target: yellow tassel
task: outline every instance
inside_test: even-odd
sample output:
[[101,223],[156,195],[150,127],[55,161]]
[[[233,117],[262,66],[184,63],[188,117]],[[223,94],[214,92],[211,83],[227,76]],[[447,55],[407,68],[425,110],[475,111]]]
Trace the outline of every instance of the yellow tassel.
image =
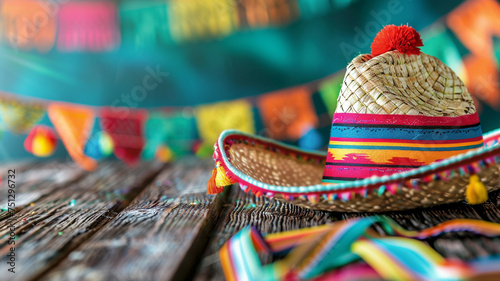
[[215,167],[212,172],[212,176],[209,180],[207,184],[207,194],[217,194],[222,192],[223,190],[223,188],[221,188],[217,187],[215,179],[217,174],[217,170]]
[[220,187],[229,186],[233,183],[231,181],[226,175],[225,169],[218,163],[217,164],[217,174],[215,180],[217,187]]
[[469,204],[480,204],[485,202],[488,198],[488,192],[486,188],[477,175],[471,175],[470,178],[469,185],[467,185],[466,193],[466,197]]
[[216,165],[217,166],[212,172],[212,176],[209,180],[207,184],[207,194],[217,194],[222,192],[223,191],[223,187],[232,185],[233,183],[226,175],[225,169],[221,166],[219,162],[217,162]]

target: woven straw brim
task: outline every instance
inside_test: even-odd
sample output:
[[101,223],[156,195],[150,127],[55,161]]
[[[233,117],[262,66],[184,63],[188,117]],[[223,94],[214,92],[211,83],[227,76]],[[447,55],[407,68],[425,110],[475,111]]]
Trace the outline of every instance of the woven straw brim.
[[337,103],[336,113],[346,113],[391,114],[437,116],[448,116],[452,117],[475,113],[476,111],[473,101],[464,84],[452,70],[437,58],[423,53],[419,55],[408,55],[402,54],[397,51],[391,51],[370,59],[370,55],[361,55],[357,57],[348,65]]
[[[409,188],[402,185],[397,192],[391,193],[388,189],[380,194],[378,190],[375,192],[369,192],[366,197],[359,195],[352,199],[345,201],[340,199],[333,201],[329,201],[320,197],[318,202],[313,204],[309,200],[299,197],[292,200],[287,200],[282,196],[278,194],[274,198],[281,201],[307,208],[328,211],[355,212],[374,212],[395,211],[427,207],[456,202],[461,201],[466,199],[465,192],[466,188],[469,183],[469,175],[464,175],[446,181],[442,180],[436,180],[426,183],[419,183],[418,188]],[[500,165],[493,166],[477,174],[489,192],[496,190],[500,188]]]
[[[338,190],[328,188],[316,193],[318,187],[321,183],[325,162],[325,154],[307,152],[266,139],[239,133],[226,133],[216,146],[215,160],[225,167],[227,174],[233,182],[238,182],[245,192],[251,192],[259,196],[264,195],[281,201],[308,208],[329,211],[356,212],[372,212],[393,211],[432,206],[441,204],[457,202],[465,199],[465,191],[469,182],[470,173],[477,173],[489,192],[500,188],[500,167],[499,163],[500,146],[496,145],[489,150],[485,150],[472,158],[468,156],[458,162],[439,166],[426,172],[420,172],[411,176],[402,177],[395,184],[389,177],[377,178],[381,180],[376,185],[370,184],[349,189]],[[217,146],[222,144],[224,148],[222,152]],[[496,135],[500,139],[500,129]],[[453,158],[461,159],[462,155]]]

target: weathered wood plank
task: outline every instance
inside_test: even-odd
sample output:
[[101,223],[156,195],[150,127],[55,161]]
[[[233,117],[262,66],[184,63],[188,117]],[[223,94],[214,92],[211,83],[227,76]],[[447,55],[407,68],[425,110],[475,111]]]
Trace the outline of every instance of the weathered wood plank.
[[[0,208],[2,208],[2,212],[5,207],[7,206],[8,192],[7,193],[9,183],[8,179],[9,171],[14,170],[18,175],[21,174],[26,173],[26,171],[37,166],[42,166],[46,164],[44,163],[41,164],[33,162],[25,161],[24,162],[6,163],[2,163],[0,166],[1,188],[3,192],[0,195]],[[18,183],[16,180],[16,190],[23,183]]]
[[2,176],[3,179],[7,173],[8,169],[16,169],[20,171],[24,171],[33,167],[38,164],[38,165],[43,164],[39,161],[33,160],[25,160],[21,161],[9,162],[4,162],[0,163],[0,172]]
[[[27,206],[10,218],[0,221],[0,271],[7,275],[10,280],[38,280],[39,276],[63,259],[76,247],[91,236],[116,215],[116,213],[124,209],[129,203],[159,171],[162,165],[149,163],[141,164],[134,168],[129,168],[121,163],[115,162],[113,163],[103,163],[97,171],[89,174],[74,184],[58,188],[48,195],[43,197],[34,204]],[[8,273],[7,254],[11,252],[11,246],[15,246],[16,262],[15,274]],[[12,227],[16,236],[15,245],[9,245],[11,229]]]
[[[67,180],[57,184],[35,184],[44,181],[55,183],[57,179],[50,171],[56,172],[42,165],[37,167],[41,172],[33,171],[33,176],[24,176],[23,189],[27,192],[37,192],[41,194],[32,206],[27,205],[11,219],[0,222],[0,270],[4,270],[6,254],[10,251],[8,242],[10,221],[17,227],[16,253],[19,253],[19,272],[11,280],[177,280],[192,277],[199,260],[203,257],[195,277],[196,280],[223,280],[222,270],[218,260],[217,251],[223,243],[243,227],[249,225],[257,226],[263,233],[270,233],[291,230],[359,216],[367,216],[373,214],[333,213],[309,210],[265,198],[258,198],[245,194],[235,186],[229,194],[229,203],[223,206],[224,196],[215,197],[205,195],[205,187],[214,163],[210,160],[202,161],[195,158],[188,158],[169,166],[145,189],[144,183],[149,181],[158,169],[148,164],[132,169],[109,163],[102,165],[99,171],[85,176],[75,184],[68,187]],[[472,218],[500,222],[500,192],[490,194],[490,200],[483,205],[470,206],[462,202],[438,207],[400,212],[386,213],[408,229],[422,229],[453,218]],[[484,237],[468,233],[449,233],[426,241],[444,256],[466,259],[492,254],[500,253],[500,239]],[[204,252],[208,237],[212,238]],[[264,261],[270,261],[272,257],[264,256]],[[53,177],[44,180],[44,175]],[[129,206],[130,199],[136,197]],[[141,189],[141,194],[135,197]]]
[[[2,190],[0,197],[0,221],[12,215],[12,209],[15,213],[28,205],[35,202],[58,188],[71,184],[81,178],[86,172],[80,168],[75,164],[71,162],[49,161],[51,162],[23,162],[19,164],[6,164],[1,171],[3,175]],[[9,170],[15,171],[13,179],[8,177]],[[14,187],[15,193],[9,193],[9,184]]]
[[41,280],[142,280],[182,280],[192,275],[206,243],[208,234],[214,226],[222,203],[220,196],[206,195],[206,183],[211,174],[214,162],[210,159],[184,158],[163,171],[130,205],[89,241],[83,244],[63,262]]

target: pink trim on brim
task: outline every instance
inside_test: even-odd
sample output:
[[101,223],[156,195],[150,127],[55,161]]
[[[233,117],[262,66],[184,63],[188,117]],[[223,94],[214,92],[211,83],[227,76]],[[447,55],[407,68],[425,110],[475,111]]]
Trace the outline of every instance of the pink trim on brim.
[[[335,165],[337,166],[331,166],[331,169],[325,169],[324,176],[339,177],[339,171],[343,169],[349,169],[349,177],[356,178],[365,178],[373,176],[383,176],[389,173],[391,174],[395,173],[404,172],[414,168],[390,167],[351,167],[347,162],[345,166]],[[414,167],[417,168],[419,167]]]

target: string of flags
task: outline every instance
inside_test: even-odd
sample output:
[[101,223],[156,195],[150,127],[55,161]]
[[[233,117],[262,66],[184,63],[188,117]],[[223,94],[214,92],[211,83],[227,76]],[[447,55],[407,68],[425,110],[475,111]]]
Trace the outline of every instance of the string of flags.
[[137,46],[188,42],[205,39],[224,37],[243,29],[285,25],[302,17],[308,18],[316,14],[321,15],[338,7],[344,6],[355,0],[266,0],[262,1],[246,0],[220,0],[214,1],[196,0],[186,1],[180,0],[146,1],[140,0],[122,1],[118,4],[110,1],[61,1],[5,0],[0,3],[2,34],[7,44],[21,50],[30,50],[35,49],[40,52],[46,52],[55,47],[60,51],[67,52],[82,51],[99,52],[111,50],[120,46],[121,40]]
[[[318,88],[331,92],[329,86],[333,76],[336,82],[344,73],[337,73],[332,76],[310,83],[245,99],[218,102],[191,107],[181,108],[124,109],[123,107],[98,107],[38,99],[30,99],[7,93],[0,92],[0,114],[4,128],[15,134],[27,134],[24,144],[25,150],[39,157],[48,157],[54,152],[59,140],[63,144],[71,158],[83,168],[87,170],[93,170],[98,166],[98,161],[112,155],[129,165],[134,165],[142,160],[156,160],[167,162],[189,153],[195,153],[201,156],[210,156],[213,152],[213,145],[222,131],[228,129],[236,129],[249,133],[256,133],[261,122],[264,128],[259,133],[282,140],[298,141],[305,149],[317,149],[324,145],[321,136],[316,130],[321,126],[313,99],[313,95],[319,95]],[[53,127],[39,124],[46,113]],[[329,118],[322,126],[329,127]]]
[[[157,46],[225,37],[242,30],[286,25],[296,20],[320,16],[348,5],[357,0],[219,0],[215,1],[193,0],[189,1],[175,0],[154,0],[147,1],[135,0],[115,2],[105,1],[81,1],[67,0],[63,1],[3,0],[0,4],[0,40],[6,45],[21,50],[36,50],[40,52],[46,52],[54,48],[62,52],[104,52],[119,48],[122,44],[140,47]],[[468,0],[445,16],[441,23],[449,27],[467,49],[471,51],[476,59],[493,55],[493,42],[492,37],[500,35],[500,21],[497,16],[500,11],[500,4],[494,0]]]
[[[0,115],[4,129],[16,134],[26,134],[25,149],[34,155],[41,157],[51,156],[59,139],[73,159],[87,170],[95,169],[99,160],[114,154],[118,158],[131,165],[139,161],[156,159],[165,162],[188,153],[195,153],[202,156],[211,154],[213,145],[222,130],[231,129],[268,136],[280,140],[296,141],[303,149],[318,149],[324,145],[318,129],[329,128],[344,74],[343,70],[324,79],[307,84],[260,95],[255,97],[182,108],[130,109],[107,107],[96,107],[40,100],[24,99],[14,95],[0,92]],[[78,36],[64,37],[74,31],[55,29],[62,33],[55,36],[50,32],[40,32],[30,36],[29,29],[15,29],[20,26],[13,24],[21,13],[29,19],[44,1],[14,0],[2,2],[2,36],[9,37],[22,35],[17,42],[19,48],[45,50],[58,45],[66,51],[88,50],[101,51],[117,47],[120,39],[135,40],[142,43],[168,40],[165,25],[158,24],[157,29],[151,29],[148,23],[157,24],[148,14],[168,15],[171,11],[164,9],[164,2],[124,2],[118,7],[109,2],[94,9],[87,9],[86,5],[103,4],[99,2],[65,2],[57,5],[71,5],[66,7],[43,7],[46,12],[61,17],[61,11],[93,11],[86,15],[67,17],[68,23],[110,16],[105,20],[88,23],[79,27]],[[500,52],[493,44],[492,35],[500,35],[500,22],[494,15],[500,11],[500,4],[493,0],[469,0],[456,8],[451,13],[422,32],[424,43],[423,51],[440,59],[449,66],[460,76],[475,99],[479,110],[482,101],[495,109],[499,109],[500,95],[498,80],[498,63]],[[46,113],[54,128],[38,125]],[[48,18],[40,28],[52,28],[53,22]],[[120,28],[133,30],[136,35],[120,33]],[[327,112],[322,112],[317,105],[318,97]],[[124,25],[129,21],[140,21],[142,25]],[[26,1],[32,3],[21,10],[19,4]],[[458,50],[464,46],[470,52],[464,55]],[[480,47],[468,42],[481,39]],[[149,41],[139,40],[143,31]],[[273,0],[281,5],[292,2]],[[221,21],[232,24],[233,18]],[[295,7],[300,10],[305,0]],[[115,24],[120,19],[121,25]]]
[[[268,0],[256,1],[252,0],[184,1],[180,0],[144,1],[134,0],[117,3],[106,1],[55,1],[5,0],[0,2],[0,43],[19,50],[34,50],[45,52],[54,49],[64,52],[105,52],[127,45],[139,47],[148,47],[225,36],[243,29],[285,24],[297,19],[317,16],[345,6],[356,0]],[[455,8],[442,18],[421,32],[425,45],[423,51],[440,59],[457,73],[474,96],[477,108],[481,109],[480,100],[496,110],[500,109],[500,89],[498,63],[500,56],[500,49],[493,38],[500,36],[500,21],[497,16],[500,12],[500,3],[494,0],[468,0]],[[333,114],[336,104],[335,95],[327,93],[322,95],[329,112]],[[329,87],[333,93],[339,90]]]

